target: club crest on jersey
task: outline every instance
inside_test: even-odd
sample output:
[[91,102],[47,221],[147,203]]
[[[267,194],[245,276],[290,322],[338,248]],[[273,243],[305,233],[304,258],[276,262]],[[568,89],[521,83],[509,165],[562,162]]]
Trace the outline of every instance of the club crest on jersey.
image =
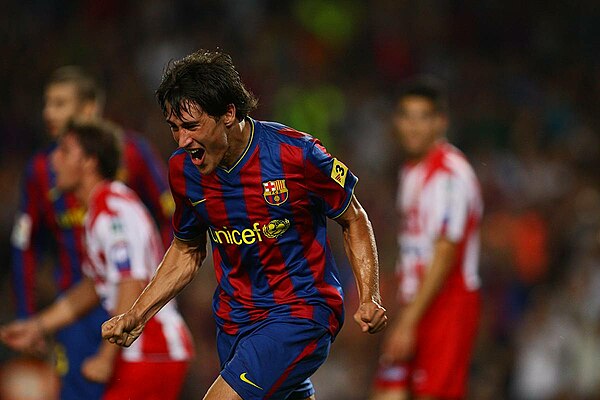
[[263,195],[267,203],[271,205],[278,206],[282,204],[288,200],[289,194],[288,190],[285,184],[285,179],[263,182]]

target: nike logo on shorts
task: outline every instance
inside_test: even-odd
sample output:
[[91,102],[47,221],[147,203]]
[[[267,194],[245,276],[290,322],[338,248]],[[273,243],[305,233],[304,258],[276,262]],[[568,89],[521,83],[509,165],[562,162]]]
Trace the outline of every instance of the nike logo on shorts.
[[249,384],[261,390],[263,390],[264,389],[251,381],[246,377],[247,373],[245,372],[241,374],[240,375],[240,379],[244,382]]

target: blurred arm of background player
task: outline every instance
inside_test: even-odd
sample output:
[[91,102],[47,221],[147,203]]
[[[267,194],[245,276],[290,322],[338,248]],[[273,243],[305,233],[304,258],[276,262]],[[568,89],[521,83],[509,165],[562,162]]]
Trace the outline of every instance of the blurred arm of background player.
[[145,325],[158,311],[181,291],[193,279],[206,257],[207,236],[205,231],[197,240],[187,242],[175,238],[157,269],[154,276],[130,309],[126,312],[116,316],[105,322],[102,326],[102,337],[112,343],[127,347],[140,336]]
[[451,270],[455,257],[457,244],[441,236],[435,243],[434,254],[430,267],[424,278],[422,285],[418,291],[413,301],[402,308],[392,327],[390,332],[383,345],[383,358],[387,361],[404,361],[410,359],[414,354],[416,338],[416,330],[419,322],[436,296],[439,292]]
[[373,230],[367,215],[354,195],[348,208],[336,221],[342,226],[345,251],[352,267],[358,289],[360,302],[359,308],[354,315],[355,320],[364,332],[375,333],[385,328],[387,321],[386,310],[382,307],[379,286],[379,271],[377,250]]
[[[37,314],[25,320],[18,320],[0,328],[0,339],[14,350],[32,353],[36,351],[38,343],[43,340],[44,334],[51,334],[72,323],[98,305],[100,300],[95,289],[93,280],[86,277],[76,285],[67,291],[64,295],[51,305]],[[112,376],[115,359],[121,348],[104,341],[96,354],[85,360],[82,366],[82,373],[87,379],[101,383],[107,382]],[[126,311],[133,303],[144,287],[144,281],[131,279],[119,283],[117,301],[115,308],[116,312],[120,313]]]
[[26,319],[21,320],[17,320],[0,328],[0,339],[11,348],[18,351],[31,352],[36,344],[43,340],[45,334],[50,334],[61,328],[75,321],[79,316],[83,315],[94,307],[99,304],[100,300],[96,293],[93,281],[88,278],[84,278],[76,285],[70,289],[61,297],[46,309]]

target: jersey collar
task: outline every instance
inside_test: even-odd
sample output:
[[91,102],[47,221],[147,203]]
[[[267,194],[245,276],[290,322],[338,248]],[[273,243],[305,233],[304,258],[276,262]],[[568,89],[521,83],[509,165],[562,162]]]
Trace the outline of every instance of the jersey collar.
[[233,165],[233,166],[228,169],[221,166],[218,167],[219,169],[228,174],[229,174],[235,170],[237,170],[243,166],[252,153],[256,143],[255,136],[255,122],[251,117],[246,117],[245,120],[246,122],[250,123],[250,135],[248,143],[246,147],[242,153],[239,158]]

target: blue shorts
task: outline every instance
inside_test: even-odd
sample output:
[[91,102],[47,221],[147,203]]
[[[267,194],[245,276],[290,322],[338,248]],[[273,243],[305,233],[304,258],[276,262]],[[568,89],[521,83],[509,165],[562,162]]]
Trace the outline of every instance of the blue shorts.
[[101,334],[101,324],[109,318],[108,314],[103,308],[99,306],[79,320],[59,331],[56,336],[58,342],[55,349],[56,369],[61,378],[61,387],[60,400],[100,400],[104,392],[104,385],[92,382],[82,376],[81,367],[84,360],[97,352],[102,339]]
[[326,328],[310,320],[305,319],[289,318],[291,319],[265,320],[244,328],[237,335],[229,335],[218,329],[217,336],[217,348],[221,364],[221,376],[244,400],[259,399],[284,399],[291,400],[304,399],[314,394],[314,388],[309,378],[325,361],[329,353],[332,337]]

